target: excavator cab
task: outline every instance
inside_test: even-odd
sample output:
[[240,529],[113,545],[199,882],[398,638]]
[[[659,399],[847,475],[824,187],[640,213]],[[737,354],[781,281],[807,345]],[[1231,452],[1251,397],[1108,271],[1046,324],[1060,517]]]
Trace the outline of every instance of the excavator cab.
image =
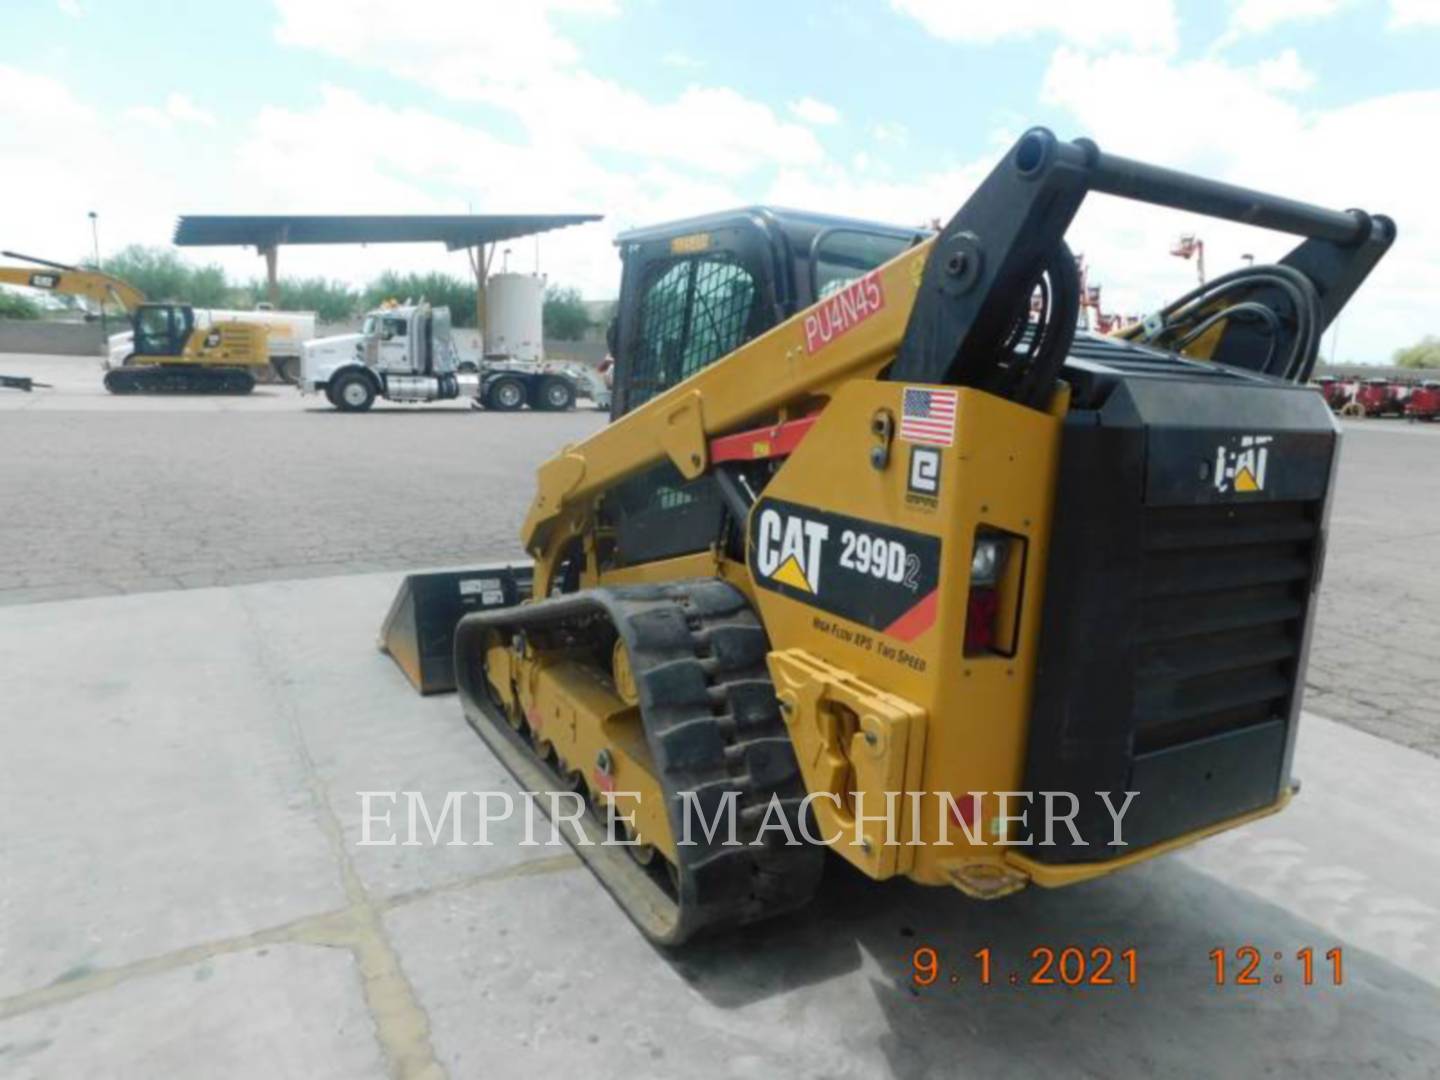
[[188,305],[153,303],[142,304],[135,312],[133,324],[134,335],[133,350],[136,357],[178,357],[183,353],[194,327],[194,309]]

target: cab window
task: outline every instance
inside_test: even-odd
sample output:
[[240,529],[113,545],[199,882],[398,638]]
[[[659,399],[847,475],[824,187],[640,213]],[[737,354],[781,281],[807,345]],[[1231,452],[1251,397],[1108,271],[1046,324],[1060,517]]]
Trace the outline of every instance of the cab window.
[[759,292],[755,278],[730,252],[719,251],[690,258],[662,261],[653,267],[639,306],[638,327],[628,372],[627,407],[635,408],[739,347],[751,336],[750,328],[757,311]]
[[847,229],[832,229],[817,236],[812,253],[812,281],[816,299],[825,299],[864,274],[888,261],[914,244],[919,236],[900,236]]
[[141,308],[137,321],[138,328],[143,335],[153,338],[168,338],[170,330],[170,314],[169,309],[161,307]]

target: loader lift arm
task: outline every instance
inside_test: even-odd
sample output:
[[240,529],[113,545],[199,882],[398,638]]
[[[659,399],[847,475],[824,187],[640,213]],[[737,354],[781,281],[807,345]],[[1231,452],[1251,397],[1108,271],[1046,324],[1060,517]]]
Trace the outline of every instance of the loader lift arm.
[[[846,379],[883,377],[890,380],[977,387],[1035,409],[1047,407],[1074,334],[1078,281],[1063,235],[1087,194],[1094,191],[1307,237],[1274,268],[1256,266],[1236,274],[1237,305],[1273,305],[1280,332],[1306,349],[1284,376],[1299,383],[1308,379],[1321,333],[1394,241],[1395,227],[1389,218],[1356,210],[1341,212],[1104,153],[1088,139],[1065,143],[1041,127],[1022,136],[939,234],[876,270],[885,306],[849,333],[846,348],[808,349],[802,312],[646,403],[586,441],[544,464],[522,534],[527,551],[543,553],[557,519],[632,474],[668,457],[687,480],[709,471],[709,439],[783,416],[802,398],[828,398]],[[1201,356],[1245,366],[1260,329],[1239,318],[1217,320]],[[1290,292],[1313,301],[1318,325],[1298,326],[1305,312],[1288,307],[1273,279],[1283,276]],[[1040,329],[1022,333],[1032,296],[1038,288],[1050,304]],[[1140,337],[1144,325],[1128,329],[1127,336]]]

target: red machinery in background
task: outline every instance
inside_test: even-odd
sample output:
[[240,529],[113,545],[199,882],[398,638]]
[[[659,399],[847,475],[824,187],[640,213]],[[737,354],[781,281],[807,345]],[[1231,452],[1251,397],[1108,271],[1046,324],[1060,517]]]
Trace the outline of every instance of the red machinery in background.
[[1102,334],[1109,334],[1140,321],[1140,315],[1124,315],[1117,313],[1103,311],[1101,304],[1101,285],[1089,283],[1088,267],[1082,254],[1076,253],[1075,258],[1080,277],[1081,325],[1086,329],[1090,329]]
[[1434,420],[1440,417],[1440,381],[1427,380],[1412,389],[1405,402],[1404,413],[1409,420]]
[[1352,383],[1341,380],[1333,376],[1323,376],[1316,380],[1316,385],[1330,409],[1338,414],[1354,399],[1354,387]]
[[1365,380],[1358,385],[1353,404],[1358,405],[1364,416],[1370,417],[1403,416],[1406,411],[1406,401],[1410,394],[1411,388],[1382,377],[1378,377]]

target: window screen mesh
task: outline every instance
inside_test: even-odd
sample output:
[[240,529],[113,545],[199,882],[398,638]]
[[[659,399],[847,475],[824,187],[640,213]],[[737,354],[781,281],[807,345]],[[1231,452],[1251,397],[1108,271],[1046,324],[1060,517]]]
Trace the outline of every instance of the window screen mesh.
[[743,344],[757,293],[754,278],[726,252],[675,262],[654,278],[642,302],[638,334],[630,374],[628,400],[631,407],[638,406]]

